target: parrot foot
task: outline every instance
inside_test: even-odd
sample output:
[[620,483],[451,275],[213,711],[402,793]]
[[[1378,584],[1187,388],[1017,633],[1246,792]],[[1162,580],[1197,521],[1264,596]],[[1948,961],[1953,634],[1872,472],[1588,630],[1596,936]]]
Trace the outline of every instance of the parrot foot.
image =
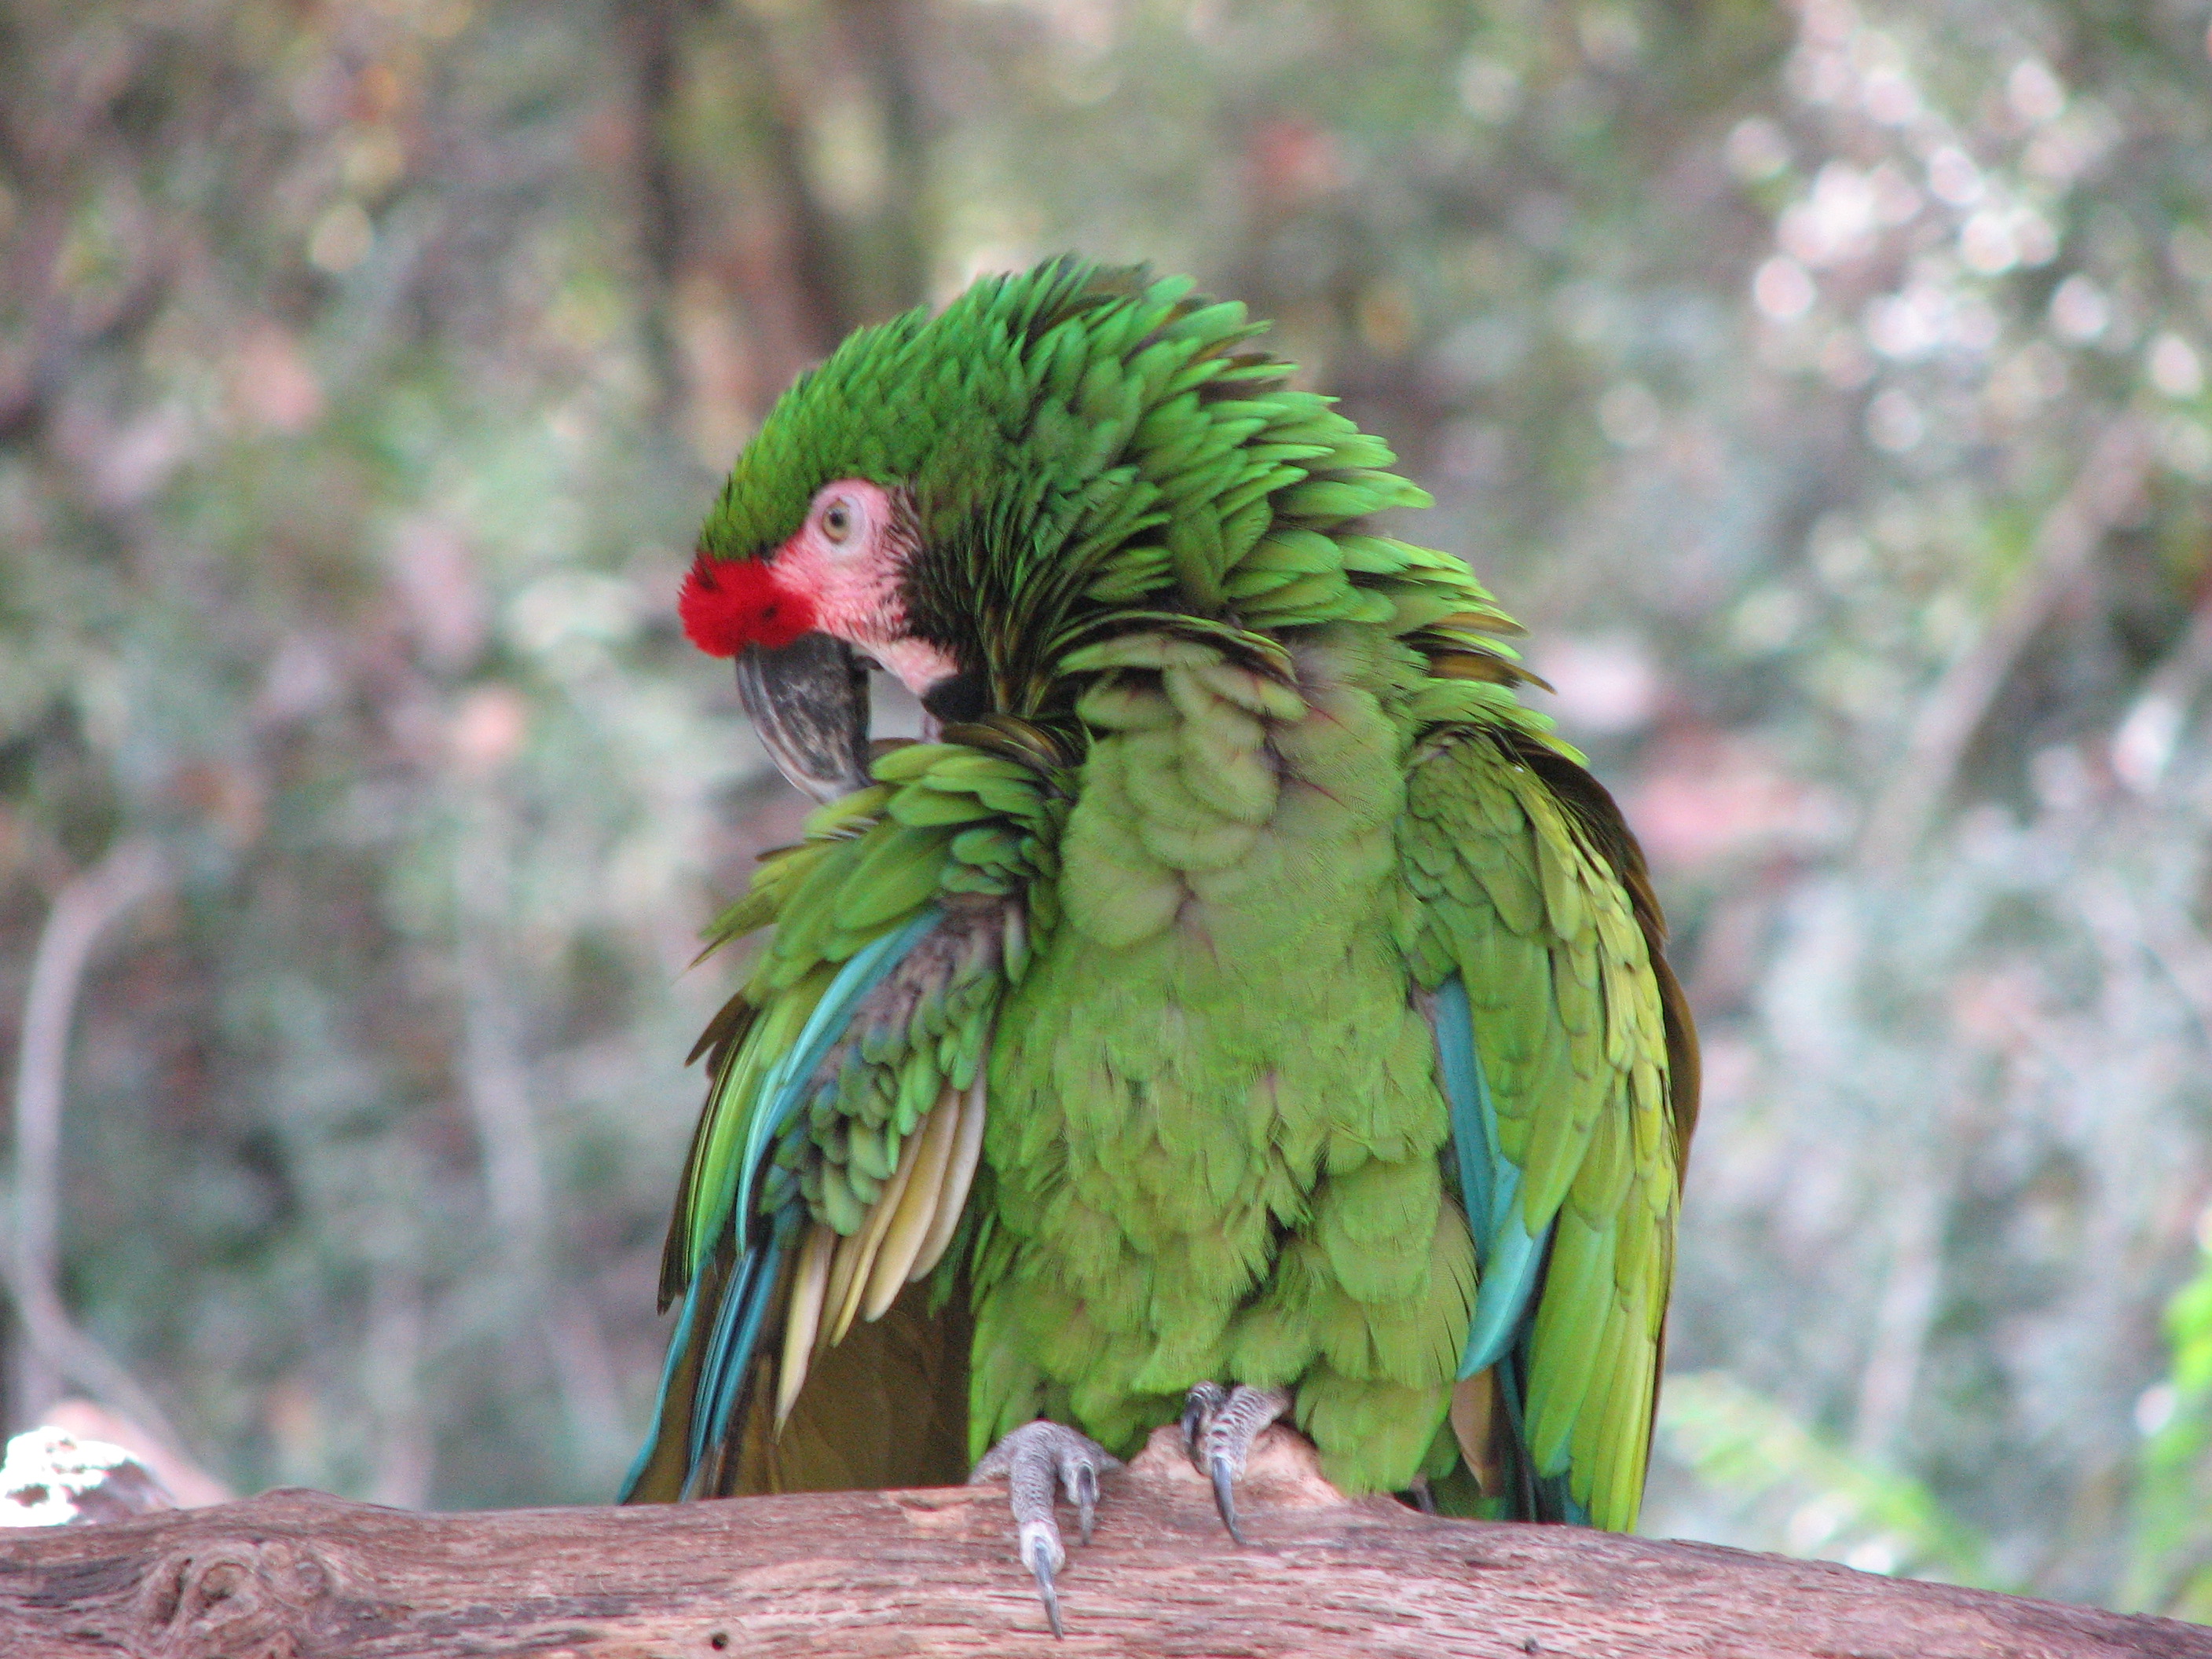
[[969,1478],[970,1486],[1004,1478],[1009,1486],[1012,1511],[1018,1528],[1019,1557],[1034,1576],[1054,1638],[1065,1635],[1054,1577],[1065,1562],[1066,1552],[1054,1516],[1054,1486],[1058,1485],[1078,1510],[1081,1542],[1091,1542],[1098,1496],[1098,1476],[1122,1465],[1097,1443],[1070,1427],[1040,1419],[1009,1432],[978,1462]]
[[1289,1411],[1291,1401],[1288,1389],[1256,1389],[1240,1383],[1230,1389],[1212,1382],[1200,1382],[1189,1390],[1181,1423],[1191,1462],[1210,1479],[1221,1518],[1233,1539],[1242,1546],[1245,1541],[1237,1522],[1233,1483],[1244,1474],[1248,1455],[1259,1433]]

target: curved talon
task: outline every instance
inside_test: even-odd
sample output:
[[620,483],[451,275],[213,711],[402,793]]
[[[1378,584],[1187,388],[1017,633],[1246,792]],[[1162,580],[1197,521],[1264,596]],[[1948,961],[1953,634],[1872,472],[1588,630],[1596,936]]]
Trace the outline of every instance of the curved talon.
[[1064,1639],[1064,1629],[1055,1580],[1055,1569],[1065,1559],[1055,1534],[1046,1524],[1033,1522],[1023,1526],[1022,1557],[1032,1573],[1054,1638]]
[[1206,1380],[1193,1386],[1188,1394],[1181,1423],[1187,1451],[1194,1465],[1210,1480],[1219,1515],[1233,1540],[1241,1546],[1247,1544],[1235,1513],[1234,1485],[1243,1472],[1249,1451],[1261,1431],[1290,1409],[1291,1395],[1282,1389],[1258,1389],[1241,1383],[1231,1389]]
[[1018,1556],[1036,1581],[1040,1599],[1055,1638],[1065,1635],[1055,1576],[1067,1559],[1054,1512],[1055,1485],[1077,1508],[1083,1542],[1090,1543],[1098,1504],[1100,1474],[1121,1464],[1096,1443],[1066,1425],[1039,1419],[1014,1430],[991,1449],[970,1474],[970,1485],[1002,1478],[1007,1481],[1012,1510],[1018,1534]]
[[1070,1483],[1078,1509],[1080,1541],[1087,1547],[1091,1541],[1098,1497],[1097,1470],[1089,1462],[1076,1464]]
[[1219,1411],[1228,1397],[1227,1391],[1212,1382],[1200,1382],[1189,1389],[1181,1419],[1181,1427],[1188,1453],[1195,1463],[1200,1458],[1200,1437],[1210,1418]]
[[1242,1547],[1246,1543],[1237,1523],[1235,1510],[1233,1485],[1235,1475],[1229,1455],[1224,1452],[1216,1452],[1211,1459],[1211,1479],[1218,1510],[1232,1539]]

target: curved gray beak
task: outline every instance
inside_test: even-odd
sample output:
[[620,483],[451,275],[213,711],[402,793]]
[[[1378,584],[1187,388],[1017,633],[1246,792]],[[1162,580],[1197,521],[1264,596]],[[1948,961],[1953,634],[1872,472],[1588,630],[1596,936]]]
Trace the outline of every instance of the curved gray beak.
[[791,783],[819,802],[833,800],[868,785],[870,703],[867,675],[855,653],[842,641],[819,633],[806,635],[780,650],[750,645],[734,660],[740,700],[778,768]]

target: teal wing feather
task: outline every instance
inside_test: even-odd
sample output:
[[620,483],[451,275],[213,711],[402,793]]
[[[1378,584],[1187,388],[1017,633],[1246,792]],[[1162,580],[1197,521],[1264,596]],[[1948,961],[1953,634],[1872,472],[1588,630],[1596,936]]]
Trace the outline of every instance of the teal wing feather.
[[1474,1035],[1472,1012],[1464,979],[1454,973],[1437,990],[1432,1018],[1452,1125],[1452,1138],[1463,1201],[1480,1272],[1474,1313],[1456,1374],[1464,1380],[1504,1358],[1525,1320],[1551,1224],[1532,1233],[1521,1203],[1522,1169],[1502,1151],[1496,1106]]
[[1608,797],[1561,748],[1525,727],[1446,726],[1427,736],[1409,781],[1404,868],[1422,907],[1414,957],[1431,1004],[1461,1194],[1477,1247],[1479,1283],[1452,1419],[1465,1464],[1488,1492],[1522,1494],[1507,1508],[1616,1529],[1632,1528],[1641,1497],[1673,1271],[1675,1218],[1697,1086],[1694,1043],[1680,994],[1660,952],[1662,932],[1638,853]]
[[[979,1163],[989,1030],[1001,994],[1025,969],[1034,929],[1051,925],[1049,869],[1063,788],[1048,740],[983,725],[963,729],[969,741],[901,746],[878,760],[875,786],[817,811],[801,844],[768,856],[750,892],[710,930],[710,948],[770,924],[775,929],[743,989],[702,1039],[712,1078],[677,1200],[663,1261],[662,1305],[680,1300],[651,1433],[622,1491],[625,1502],[717,1494],[750,1486],[813,1484],[776,1440],[822,1354],[885,1315],[926,1279],[947,1296],[958,1275],[957,1240]],[[816,1404],[808,1435],[836,1440],[836,1408]],[[854,1460],[831,1443],[822,1455],[849,1474]],[[850,1438],[880,1437],[880,1425],[854,1424]]]

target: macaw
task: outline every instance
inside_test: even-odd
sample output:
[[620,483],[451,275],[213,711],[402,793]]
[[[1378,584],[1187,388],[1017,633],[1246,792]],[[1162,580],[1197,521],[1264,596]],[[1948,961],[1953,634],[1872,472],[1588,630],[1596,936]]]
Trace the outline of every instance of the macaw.
[[[1429,499],[1389,470],[1395,457],[1255,343],[1263,326],[1179,280],[1060,258],[856,333],[782,395],[740,456],[708,515],[678,604],[686,636],[735,664],[741,698],[779,767],[821,804],[708,931],[710,950],[772,929],[699,1046],[711,1076],[667,1236],[659,1294],[679,1307],[651,1435],[624,1489],[629,1500],[1006,1479],[1023,1561],[1059,1631],[1057,1486],[1091,1529],[1100,1477],[1160,1425],[1176,1423],[1236,1534],[1235,1485],[1259,1430],[1286,1417],[1346,1493],[1395,1492],[1442,1511],[1632,1528],[1644,1481],[1697,1076],[1695,1042],[1642,856],[1612,799],[1515,689],[1533,680],[1505,640],[1518,629],[1460,559],[1395,538],[1370,520]],[[927,711],[922,741],[870,743],[867,670],[896,674]]]

